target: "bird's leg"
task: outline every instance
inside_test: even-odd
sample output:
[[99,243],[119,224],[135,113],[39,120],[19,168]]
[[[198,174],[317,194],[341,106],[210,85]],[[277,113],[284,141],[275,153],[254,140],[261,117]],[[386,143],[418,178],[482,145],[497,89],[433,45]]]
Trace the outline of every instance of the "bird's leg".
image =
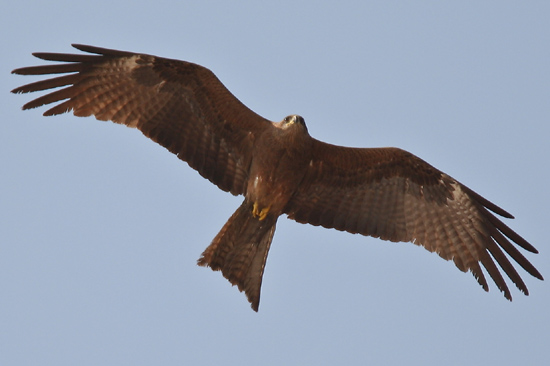
[[253,206],[253,210],[252,212],[253,216],[257,218],[261,221],[262,221],[266,218],[271,206],[268,206],[264,207],[260,210],[258,203],[259,202],[254,202]]

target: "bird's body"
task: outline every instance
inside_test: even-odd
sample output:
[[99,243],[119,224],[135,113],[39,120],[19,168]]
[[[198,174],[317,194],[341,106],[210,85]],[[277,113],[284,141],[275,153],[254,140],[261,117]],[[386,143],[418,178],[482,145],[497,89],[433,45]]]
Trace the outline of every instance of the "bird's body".
[[493,279],[506,298],[511,299],[511,294],[495,262],[521,291],[528,295],[527,287],[509,260],[509,256],[534,277],[542,279],[541,274],[519,251],[514,244],[536,254],[535,248],[490,212],[512,219],[510,214],[444,173],[412,154],[397,148],[350,148],[328,144],[310,137],[302,116],[290,115],[280,122],[271,122],[254,113],[232,95],[210,70],[192,63],[147,55],[80,45],[74,46],[88,54],[39,53],[34,56],[47,60],[65,62],[55,65],[20,68],[12,72],[25,75],[66,74],[16,88],[13,92],[29,92],[64,87],[27,103],[24,110],[61,101],[44,114],[53,115],[73,110],[76,116],[93,116],[139,129],[144,135],[165,147],[222,190],[244,196],[244,200],[199,259],[198,264],[217,270],[246,294],[254,310],[258,311],[262,276],[278,218],[284,214],[295,221],[395,241],[410,241],[453,261],[461,271],[471,271],[483,288],[489,290],[481,266]]
[[[232,216],[198,261],[199,265],[208,266],[215,270],[221,270],[224,276],[246,293],[254,309],[258,310],[260,288],[264,268],[277,220],[285,211],[286,206],[300,185],[310,161],[311,142],[302,117],[293,115],[278,123],[272,123],[272,127],[259,135],[254,145],[247,183],[244,202]],[[294,150],[288,151],[289,145]]]
[[279,123],[273,123],[274,130],[260,135],[255,146],[247,186],[246,199],[253,203],[260,212],[269,212],[278,216],[282,214],[286,205],[298,187],[305,174],[307,166],[311,160],[311,140],[301,116],[290,116]]

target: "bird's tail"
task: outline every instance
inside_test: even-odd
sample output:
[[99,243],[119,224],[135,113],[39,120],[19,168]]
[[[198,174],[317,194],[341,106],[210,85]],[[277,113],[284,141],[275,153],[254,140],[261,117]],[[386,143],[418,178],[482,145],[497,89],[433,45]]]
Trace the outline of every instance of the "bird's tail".
[[210,267],[214,271],[221,270],[224,277],[228,279],[233,285],[237,285],[239,290],[245,292],[253,310],[258,311],[262,278],[268,253],[275,229],[277,218],[268,214],[263,220],[253,216],[253,206],[245,200],[223,227],[204,252],[198,261],[198,265]]

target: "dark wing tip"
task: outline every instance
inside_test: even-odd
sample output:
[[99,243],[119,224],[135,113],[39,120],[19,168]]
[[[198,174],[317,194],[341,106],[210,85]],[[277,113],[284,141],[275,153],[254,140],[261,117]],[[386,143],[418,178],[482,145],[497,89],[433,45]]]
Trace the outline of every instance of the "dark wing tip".
[[[18,87],[10,91],[11,93],[18,94],[25,93],[25,92],[22,87]],[[18,74],[15,71],[17,70],[13,70],[12,73],[13,74]]]
[[72,47],[84,52],[99,54],[103,54],[103,52],[101,51],[107,50],[102,48],[89,45],[80,44],[76,43],[72,43],[71,45]]
[[[31,67],[21,67],[23,68],[18,68],[11,71],[11,74],[24,75],[31,75],[28,70]],[[18,89],[20,89],[21,88],[17,88],[11,91],[14,93],[19,92]]]
[[463,189],[472,197],[479,203],[488,209],[497,214],[503,217],[510,219],[514,219],[514,216],[505,210],[493,203],[474,191],[467,187],[463,185],[462,184],[462,189]]
[[81,51],[94,54],[106,56],[131,56],[137,53],[131,52],[112,49],[93,46],[80,44],[71,44],[71,46]]
[[[32,53],[33,56],[46,61],[54,61],[68,63],[77,63],[93,61],[101,57],[119,57],[136,55],[136,53],[92,46],[79,44],[72,44],[72,46],[78,50],[85,52],[85,54],[56,53],[46,52],[36,52]],[[77,66],[69,66],[64,64],[62,65],[38,66],[24,67],[15,69],[11,71],[12,74],[27,75],[35,75],[72,72],[81,70],[67,70],[67,68],[73,68]]]
[[535,268],[533,268],[533,270],[528,272],[532,275],[532,276],[542,281],[544,281],[544,278],[540,272]]

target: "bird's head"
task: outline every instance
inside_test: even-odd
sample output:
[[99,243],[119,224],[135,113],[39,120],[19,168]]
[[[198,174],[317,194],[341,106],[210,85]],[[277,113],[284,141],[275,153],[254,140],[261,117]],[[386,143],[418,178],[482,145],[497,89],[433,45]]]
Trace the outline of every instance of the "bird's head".
[[298,115],[290,115],[286,117],[278,124],[278,127],[284,130],[285,130],[289,128],[295,128],[299,126],[305,130],[307,133],[307,129],[304,118]]

